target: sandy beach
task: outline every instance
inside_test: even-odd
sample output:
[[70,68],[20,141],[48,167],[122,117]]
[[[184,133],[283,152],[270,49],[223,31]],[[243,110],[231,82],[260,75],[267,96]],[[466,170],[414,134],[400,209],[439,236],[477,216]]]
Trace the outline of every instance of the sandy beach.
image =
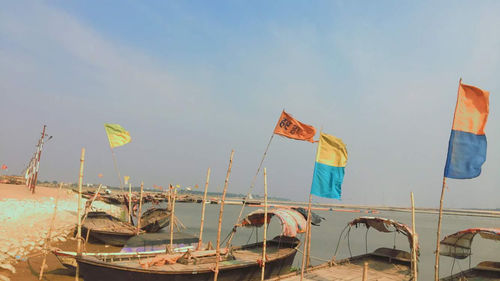
[[[50,222],[54,212],[54,205],[58,192],[58,188],[38,187],[33,195],[25,185],[0,184],[0,227],[0,280],[37,280],[36,275],[30,270],[31,266],[26,266],[29,258],[40,257],[49,229]],[[51,236],[52,246],[71,250],[75,241],[67,241],[70,233],[74,229],[77,219],[78,196],[73,191],[64,188],[60,191],[56,217]],[[93,206],[97,209],[103,210],[119,216],[120,208],[96,201]],[[55,259],[52,255],[48,255],[50,269]],[[85,200],[81,200],[84,205]]]

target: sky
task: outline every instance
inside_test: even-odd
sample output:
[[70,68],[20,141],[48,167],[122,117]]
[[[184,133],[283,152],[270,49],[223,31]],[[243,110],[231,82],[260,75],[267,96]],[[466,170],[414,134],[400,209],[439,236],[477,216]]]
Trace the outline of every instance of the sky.
[[[183,186],[203,185],[207,168],[212,168],[209,191],[222,191],[231,149],[235,152],[228,192],[247,192],[283,108],[299,120],[340,138],[346,143],[349,155],[341,200],[313,198],[313,202],[408,206],[413,190],[417,207],[438,207],[448,143],[459,81],[490,91],[490,114],[486,130],[488,141],[487,160],[479,177],[471,180],[449,180],[445,200],[446,208],[500,208],[500,118],[499,109],[500,39],[500,2],[496,1],[21,1],[1,1],[0,20],[0,163],[9,166],[9,173],[21,173],[31,157],[44,123],[52,138],[43,149],[39,180],[77,182],[81,148],[86,147],[84,182],[119,185],[103,123],[119,123],[131,133],[132,143],[114,149],[121,175],[129,175],[134,186],[144,180],[145,186],[176,184]],[[274,136],[263,166],[267,168],[269,195],[304,201],[308,200],[317,145]],[[263,178],[260,173],[254,192],[263,194]]]

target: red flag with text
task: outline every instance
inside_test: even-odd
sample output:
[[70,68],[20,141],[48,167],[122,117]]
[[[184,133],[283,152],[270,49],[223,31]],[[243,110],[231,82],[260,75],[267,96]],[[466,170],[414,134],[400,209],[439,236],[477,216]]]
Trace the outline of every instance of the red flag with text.
[[273,133],[293,139],[314,142],[313,138],[316,132],[316,130],[313,126],[302,123],[295,119],[289,114],[283,111]]

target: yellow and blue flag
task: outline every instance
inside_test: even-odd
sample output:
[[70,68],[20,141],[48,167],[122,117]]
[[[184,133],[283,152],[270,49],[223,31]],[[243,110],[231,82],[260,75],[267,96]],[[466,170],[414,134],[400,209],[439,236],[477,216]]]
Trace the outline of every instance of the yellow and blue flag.
[[482,165],[486,160],[486,154],[487,142],[484,130],[487,120],[489,112],[489,92],[473,86],[462,84],[460,81],[457,100],[452,129],[450,137],[444,176],[448,178],[461,179],[467,179],[474,178],[480,175]]
[[311,193],[317,196],[329,198],[340,199],[341,197],[341,186],[343,182],[347,160],[347,151],[346,146],[342,141],[342,140],[331,135],[321,133],[320,136],[314,171],[313,179],[311,189]]

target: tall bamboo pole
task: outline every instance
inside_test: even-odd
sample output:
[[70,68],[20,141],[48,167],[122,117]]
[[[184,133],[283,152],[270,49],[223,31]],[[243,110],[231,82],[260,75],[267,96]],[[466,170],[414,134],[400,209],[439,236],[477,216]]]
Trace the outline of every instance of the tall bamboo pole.
[[205,204],[207,195],[208,185],[209,185],[210,173],[211,169],[209,168],[208,168],[206,177],[206,181],[205,185],[204,194],[202,201],[202,207],[201,220],[200,227],[199,242],[197,248],[198,251],[201,248],[202,244],[202,240],[204,223],[205,209],[206,205]]
[[54,211],[49,228],[45,241],[43,252],[44,256],[43,257],[42,264],[40,269],[39,280],[41,280],[42,279],[45,267],[47,254],[50,247],[51,239],[51,235],[55,221],[56,216],[57,212],[58,201],[59,199],[60,191],[63,185],[63,183],[61,182],[56,196],[54,208]]
[[[435,281],[439,281],[439,267],[440,245],[440,238],[441,232],[442,218],[443,202],[446,184],[446,177],[443,176],[443,181],[440,200],[439,216],[438,221],[436,245],[435,260],[435,272],[434,277],[435,275]],[[457,91],[457,98],[454,115],[453,121],[453,123],[455,119],[456,109],[458,104],[458,100],[460,88],[462,80],[460,77],[459,84]]]
[[[175,204],[177,192],[177,190],[178,189],[174,188],[174,192],[172,196],[171,203],[171,209],[170,228],[170,250],[173,251],[173,241],[174,237],[173,232],[174,228],[175,212]],[[172,193],[172,190],[171,191]]]
[[416,253],[417,251],[416,246],[417,248],[416,239],[416,233],[415,218],[415,214],[414,195],[412,191],[410,195],[411,199],[412,217],[412,262],[413,274],[414,278],[413,281],[417,281],[418,279],[418,268],[417,255]]
[[214,275],[214,281],[217,281],[219,271],[220,253],[220,244],[221,228],[223,215],[223,211],[224,207],[226,194],[228,185],[229,177],[231,170],[234,153],[234,150],[232,150],[231,153],[226,177],[222,196],[220,209],[218,227],[217,239],[216,248],[216,263]]
[[139,212],[137,218],[137,233],[139,233],[140,232],[141,224],[142,209],[143,191],[143,187],[144,185],[142,181],[141,182],[140,194],[139,207]]
[[302,260],[301,271],[301,275],[300,280],[302,281],[304,276],[304,271],[306,266],[306,260],[309,258],[307,253],[308,249],[308,245],[310,238],[309,233],[310,233],[311,207],[312,197],[312,193],[310,193],[309,198],[308,211],[307,220],[306,233],[306,237],[304,243]]
[[[78,222],[77,235],[77,255],[80,256],[81,254],[81,237],[81,204],[82,193],[83,173],[84,169],[85,153],[85,148],[82,148],[81,152],[80,165],[79,177],[78,186],[79,193],[78,197],[77,218]],[[78,262],[76,268],[75,281],[78,281],[79,275],[79,267]]]
[[439,281],[439,267],[440,247],[440,240],[441,230],[442,220],[443,202],[446,184],[446,177],[443,177],[442,191],[441,192],[440,203],[439,216],[438,220],[437,237],[436,247],[435,258],[435,272],[434,276],[435,281]]
[[132,223],[131,217],[132,211],[132,195],[131,188],[131,184],[129,181],[129,185],[128,200],[128,222],[131,223]]
[[266,253],[267,235],[267,231],[268,211],[268,205],[267,198],[268,200],[267,183],[267,172],[265,167],[263,171],[264,175],[264,228],[263,241],[262,260],[261,277],[261,281],[263,281],[265,277]]

